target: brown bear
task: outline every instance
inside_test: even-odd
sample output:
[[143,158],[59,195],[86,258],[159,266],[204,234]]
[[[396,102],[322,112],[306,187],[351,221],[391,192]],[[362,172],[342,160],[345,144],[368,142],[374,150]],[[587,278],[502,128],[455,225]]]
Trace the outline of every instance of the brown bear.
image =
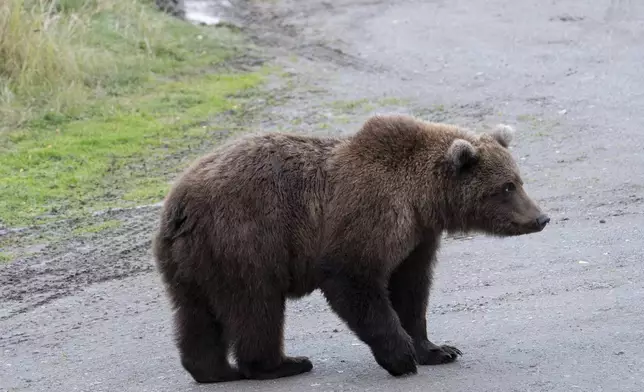
[[[284,300],[304,296],[319,288],[332,309],[369,348],[378,364],[394,376],[417,373],[417,366],[452,362],[462,353],[455,347],[435,344],[428,339],[425,318],[436,252],[443,232],[480,232],[498,236],[514,236],[542,231],[550,220],[524,191],[518,168],[508,148],[514,129],[501,125],[489,133],[475,134],[455,126],[425,122],[403,115],[380,115],[369,118],[355,134],[345,138],[317,137],[276,133],[247,136],[230,142],[198,160],[178,179],[165,201],[153,247],[156,261],[174,308],[178,348],[183,366],[198,383],[251,379],[269,379],[291,376],[312,370],[309,358],[286,356],[283,349]],[[231,366],[226,356],[232,346],[238,366]]]

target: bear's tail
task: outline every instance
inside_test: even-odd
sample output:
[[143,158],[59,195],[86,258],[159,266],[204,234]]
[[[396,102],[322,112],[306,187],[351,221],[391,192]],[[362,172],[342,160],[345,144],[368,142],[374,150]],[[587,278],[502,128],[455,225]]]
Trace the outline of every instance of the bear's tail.
[[175,253],[173,249],[177,238],[189,231],[188,224],[188,218],[184,203],[179,199],[171,198],[166,201],[161,216],[159,227],[152,240],[152,251],[157,267],[167,281],[172,280],[178,268],[177,262],[174,258]]

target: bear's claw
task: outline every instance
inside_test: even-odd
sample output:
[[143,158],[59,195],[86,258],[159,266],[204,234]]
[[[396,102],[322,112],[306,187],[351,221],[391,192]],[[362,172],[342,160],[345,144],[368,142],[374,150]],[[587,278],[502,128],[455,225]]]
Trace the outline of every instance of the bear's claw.
[[428,341],[426,341],[418,345],[416,349],[419,365],[436,365],[450,363],[455,361],[457,357],[462,355],[462,352],[456,347],[445,345],[438,346]]

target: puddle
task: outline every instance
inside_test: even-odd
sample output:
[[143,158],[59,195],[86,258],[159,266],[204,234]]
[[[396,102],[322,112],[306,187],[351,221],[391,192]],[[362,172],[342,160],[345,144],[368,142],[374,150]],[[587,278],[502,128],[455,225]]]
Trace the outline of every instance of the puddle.
[[185,18],[191,22],[209,25],[214,25],[219,24],[224,16],[224,9],[232,7],[232,4],[227,0],[208,1],[206,0],[185,0]]

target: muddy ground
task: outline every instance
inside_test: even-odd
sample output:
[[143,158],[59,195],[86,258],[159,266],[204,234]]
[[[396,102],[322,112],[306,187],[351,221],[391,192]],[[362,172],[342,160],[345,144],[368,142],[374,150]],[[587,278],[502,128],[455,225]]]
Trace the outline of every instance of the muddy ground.
[[376,364],[369,352],[333,313],[319,294],[288,304],[286,350],[291,355],[309,355],[315,366],[311,373],[283,380],[199,386],[181,369],[173,343],[169,308],[150,258],[149,247],[159,205],[105,212],[94,219],[121,222],[119,227],[95,234],[77,235],[69,228],[79,222],[64,222],[20,234],[30,239],[30,255],[0,268],[0,391],[255,391],[345,390],[366,391],[641,391],[644,387],[644,130],[644,51],[644,3],[633,0],[541,1],[356,1],[284,0],[236,9],[233,21],[254,37],[264,59],[283,68],[289,78],[275,81],[280,105],[264,107],[260,115],[247,120],[267,131],[286,129],[310,133],[351,133],[371,112],[407,112],[432,120],[447,121],[481,129],[502,121],[516,126],[519,132],[513,150],[526,180],[528,191],[554,219],[542,234],[504,240],[481,237],[447,238],[442,249],[428,314],[430,339],[458,346],[465,354],[454,364],[421,368],[418,375],[395,380]]

